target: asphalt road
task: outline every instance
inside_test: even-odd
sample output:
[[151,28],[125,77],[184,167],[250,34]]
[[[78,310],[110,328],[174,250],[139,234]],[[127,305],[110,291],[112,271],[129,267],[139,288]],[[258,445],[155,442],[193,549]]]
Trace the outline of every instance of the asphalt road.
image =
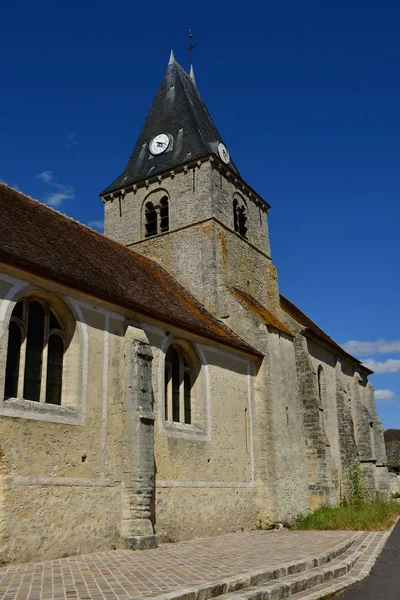
[[338,596],[338,600],[400,600],[400,520],[388,540],[383,550],[373,568],[370,575],[363,581]]

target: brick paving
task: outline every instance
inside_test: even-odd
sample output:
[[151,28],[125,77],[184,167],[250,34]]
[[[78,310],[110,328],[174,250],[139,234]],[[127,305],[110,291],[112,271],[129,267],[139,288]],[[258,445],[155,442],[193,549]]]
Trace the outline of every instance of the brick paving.
[[254,531],[193,540],[174,544],[166,544],[157,549],[139,552],[123,551],[109,551],[43,562],[9,566],[0,569],[0,600],[127,600],[158,597],[181,588],[200,585],[262,569],[275,568],[283,564],[319,555],[330,550],[352,538],[355,532],[335,531],[314,532],[310,531]]

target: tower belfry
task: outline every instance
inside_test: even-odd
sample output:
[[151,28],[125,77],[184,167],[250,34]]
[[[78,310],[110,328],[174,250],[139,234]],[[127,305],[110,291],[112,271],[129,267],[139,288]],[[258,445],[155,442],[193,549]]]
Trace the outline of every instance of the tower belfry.
[[[105,204],[105,235],[159,262],[213,313],[224,318],[231,313],[232,289],[236,288],[252,295],[262,304],[278,306],[278,295],[275,272],[271,261],[267,223],[268,204],[243,180],[230,154],[195,85],[193,71],[191,76],[179,65],[171,51],[167,68],[125,170],[101,195]],[[194,46],[190,37],[189,52],[193,51]]]

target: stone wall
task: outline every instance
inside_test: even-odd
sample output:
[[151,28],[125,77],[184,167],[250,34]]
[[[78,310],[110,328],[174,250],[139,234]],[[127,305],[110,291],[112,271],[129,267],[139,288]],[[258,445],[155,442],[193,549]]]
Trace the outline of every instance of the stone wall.
[[[183,341],[178,332],[149,326],[144,323],[143,327],[151,344],[154,358],[153,382],[156,422],[155,454],[157,534],[162,540],[176,540],[253,528],[258,525],[261,509],[257,502],[258,483],[255,476],[254,455],[254,380],[251,361],[239,355],[201,343],[195,337],[186,335]],[[164,415],[164,377],[165,355],[170,344],[183,344],[185,349],[190,345],[197,355],[200,366],[196,382],[193,388],[192,403],[197,415],[192,424],[166,422]]]
[[390,486],[390,493],[393,494],[400,494],[400,475],[399,475],[395,473],[391,473],[389,474]]
[[[79,395],[60,407],[18,399],[0,402],[1,468],[0,558],[7,562],[38,560],[117,547],[141,548],[155,546],[157,533],[161,539],[184,539],[199,535],[208,535],[258,526],[263,514],[274,509],[264,501],[268,495],[259,474],[259,456],[255,428],[257,362],[169,326],[168,331],[159,324],[140,323],[131,316],[118,314],[115,310],[58,285],[6,269],[7,273],[0,276],[2,326],[0,332],[1,386],[3,390],[8,321],[16,300],[25,294],[42,295],[71,312],[75,321],[75,332],[71,340],[70,368],[66,372],[65,389],[73,395],[79,388]],[[198,356],[200,370],[193,394],[193,409],[196,413],[196,425],[187,426],[166,422],[163,413],[164,359],[167,345],[176,339],[191,348]],[[153,421],[156,425],[156,438],[153,442]]]
[[[143,331],[137,330],[133,339],[127,339],[125,316],[61,286],[4,267],[0,279],[0,389],[4,390],[5,362],[7,351],[8,323],[16,301],[27,294],[50,302],[61,322],[72,314],[75,326],[65,357],[62,406],[20,399],[0,400],[0,468],[1,472],[0,561],[17,562],[39,560],[130,545],[136,534],[142,539],[153,534],[153,526],[144,522],[149,519],[150,503],[154,495],[154,476],[151,410],[145,411],[144,381],[138,377],[140,361],[134,348],[136,342],[143,345]],[[129,502],[136,528],[125,527],[130,517],[122,512],[121,499],[128,497],[132,490],[134,495]],[[133,459],[126,461],[130,446],[127,439],[139,444],[133,451]],[[125,364],[124,357],[133,353],[133,365]],[[131,378],[141,386],[137,391],[129,383]],[[150,384],[151,401],[151,367],[147,378]],[[142,492],[150,487],[150,493],[147,497]],[[150,456],[150,472],[145,460]],[[142,434],[143,425],[150,432]],[[143,506],[143,498],[147,498],[147,506]],[[135,478],[140,476],[139,489]],[[134,436],[130,431],[129,426],[134,427]],[[134,478],[129,479],[133,470]]]

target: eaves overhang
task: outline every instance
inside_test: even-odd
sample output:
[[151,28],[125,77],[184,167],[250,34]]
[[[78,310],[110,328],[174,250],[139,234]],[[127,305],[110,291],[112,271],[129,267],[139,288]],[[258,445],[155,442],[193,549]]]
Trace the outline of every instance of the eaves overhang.
[[258,204],[268,213],[272,206],[266,201],[249,185],[248,185],[240,175],[228,167],[215,155],[209,153],[198,158],[187,161],[177,166],[172,169],[156,172],[150,176],[121,187],[111,192],[104,191],[98,195],[104,203],[115,198],[122,197],[131,191],[135,191],[140,188],[149,186],[157,182],[161,182],[168,178],[174,177],[178,173],[197,167],[206,162],[211,162],[222,174],[240,187],[250,198],[254,198],[255,202]]

